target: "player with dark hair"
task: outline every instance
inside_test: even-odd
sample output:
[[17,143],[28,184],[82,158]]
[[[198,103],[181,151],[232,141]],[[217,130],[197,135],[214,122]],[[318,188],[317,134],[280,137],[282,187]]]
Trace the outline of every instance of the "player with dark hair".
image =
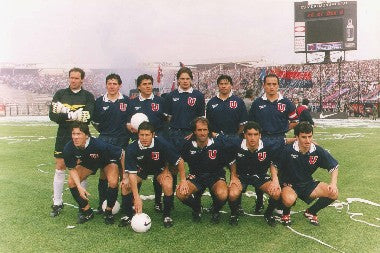
[[[284,225],[291,225],[290,213],[290,209],[298,197],[309,205],[314,199],[319,199],[304,212],[304,216],[314,225],[319,225],[317,214],[320,210],[326,207],[338,198],[337,178],[338,176],[338,162],[323,148],[313,143],[313,127],[307,122],[300,122],[294,129],[294,133],[296,137],[296,141],[292,144],[287,145],[278,158],[275,164],[279,171],[280,180],[282,187],[281,197],[282,201],[285,206],[281,220]],[[326,169],[331,175],[331,182],[328,184],[323,182],[315,181],[312,176],[318,167]]]
[[53,217],[59,215],[63,208],[63,200],[62,198],[64,185],[66,165],[65,165],[62,152],[65,145],[67,143],[71,140],[71,127],[72,123],[77,121],[82,122],[89,122],[93,113],[95,100],[93,95],[89,92],[83,89],[82,88],[83,80],[85,76],[85,72],[79,68],[72,68],[69,72],[69,88],[58,90],[53,97],[51,106],[49,112],[49,118],[59,125],[56,138],[54,154],[55,160],[55,172],[53,184],[53,201],[52,210],[50,214]]
[[213,202],[211,210],[211,222],[216,223],[220,222],[220,211],[226,202],[228,195],[228,190],[225,178],[225,173],[224,166],[228,165],[227,154],[227,150],[223,142],[211,137],[209,129],[209,123],[207,119],[202,117],[198,117],[192,122],[193,138],[187,141],[181,151],[181,156],[188,163],[189,169],[189,173],[187,179],[189,189],[187,193],[177,190],[176,194],[180,201],[192,208],[193,212],[192,213],[193,221],[198,222],[201,220],[201,195],[207,187],[212,194]]
[[[164,99],[161,97],[153,95],[153,77],[147,74],[142,74],[137,79],[137,88],[139,91],[139,96],[131,100],[131,112],[130,117],[136,113],[143,113],[147,116],[149,121],[154,127],[154,132],[157,136],[161,136],[161,132],[164,130],[165,122],[167,118],[164,114]],[[162,203],[161,201],[162,189],[155,176],[153,181],[155,196],[155,211],[162,212]],[[130,123],[128,123],[127,126],[129,130],[133,133],[137,133],[137,129],[134,129]]]
[[89,206],[88,199],[89,194],[86,189],[82,187],[80,183],[90,175],[95,174],[99,168],[103,170],[109,185],[106,198],[107,202],[104,219],[106,224],[114,224],[114,217],[112,213],[112,209],[117,199],[119,174],[118,163],[124,164],[124,152],[122,148],[112,145],[95,138],[91,137],[89,130],[88,125],[81,123],[75,123],[72,127],[72,140],[66,144],[63,151],[64,161],[69,170],[68,184],[73,197],[79,206],[78,224],[84,223],[90,220],[94,217],[93,211]]
[[243,126],[247,121],[247,110],[243,101],[240,97],[232,94],[232,87],[233,83],[231,77],[227,75],[220,75],[217,80],[217,83],[219,91],[217,95],[209,100],[206,107],[206,116],[210,123],[212,132],[228,134],[229,135],[236,135],[242,132]]
[[185,137],[188,137],[191,133],[190,123],[197,117],[205,115],[205,104],[204,95],[200,91],[193,89],[192,85],[193,75],[191,70],[186,67],[182,67],[177,73],[177,78],[179,87],[168,94],[165,101],[166,102],[165,113],[170,117],[169,132],[169,136],[170,140],[175,147],[180,150],[185,142]]
[[[128,97],[120,93],[120,89],[122,84],[122,81],[119,75],[113,73],[106,76],[106,94],[96,99],[94,114],[92,123],[100,134],[98,138],[108,143],[123,148],[125,151],[129,141],[129,134],[126,128],[126,124],[130,108],[130,101]],[[108,185],[104,171],[101,170],[98,184],[99,200],[98,213],[102,213],[102,203],[106,200]]]
[[[231,170],[231,178],[229,188],[229,203],[231,210],[230,225],[237,225],[238,221],[238,209],[241,199],[241,194],[246,191],[248,185],[252,185],[256,188],[266,193],[270,196],[268,207],[264,215],[266,222],[271,226],[275,226],[275,220],[272,214],[277,205],[277,200],[279,199],[281,191],[276,169],[272,163],[272,158],[271,151],[261,139],[261,127],[255,122],[250,121],[243,127],[244,139],[242,140],[239,138],[237,143],[234,145],[233,152],[235,160]],[[269,177],[267,173],[269,167],[270,169],[271,177]]]
[[[285,134],[297,124],[297,118],[296,109],[293,103],[288,99],[284,97],[278,92],[279,88],[279,78],[273,74],[265,75],[263,87],[265,93],[260,97],[255,99],[249,111],[249,120],[257,122],[261,126],[262,130],[261,138],[267,144],[271,151],[273,156],[275,156],[280,153],[286,143]],[[259,213],[263,206],[263,193],[256,190],[257,198],[255,213]]]
[[123,176],[122,187],[123,198],[122,211],[126,216],[122,217],[121,221],[119,226],[126,226],[130,221],[133,215],[132,202],[133,202],[136,213],[142,213],[142,202],[138,191],[141,185],[142,181],[146,179],[148,175],[154,175],[162,187],[164,194],[163,221],[164,227],[170,227],[174,224],[170,215],[174,198],[173,191],[173,178],[168,168],[168,164],[174,165],[178,168],[181,180],[178,190],[186,195],[188,189],[185,174],[184,162],[172,145],[161,137],[155,137],[154,128],[150,122],[142,122],[138,129],[138,141],[133,142],[128,146],[125,164],[125,172]]
[[302,101],[302,105],[298,106],[297,109],[297,114],[299,118],[299,122],[303,121],[307,121],[308,122],[313,126],[314,126],[314,122],[311,115],[310,111],[308,107],[309,103],[309,100],[306,98],[305,97]]

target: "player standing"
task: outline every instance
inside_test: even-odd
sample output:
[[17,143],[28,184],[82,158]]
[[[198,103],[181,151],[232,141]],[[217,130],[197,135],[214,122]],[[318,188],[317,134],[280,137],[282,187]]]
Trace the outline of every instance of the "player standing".
[[[107,143],[120,147],[125,150],[129,142],[130,135],[126,129],[126,123],[129,113],[130,105],[130,101],[127,96],[120,93],[120,89],[122,84],[122,81],[119,75],[112,73],[106,77],[106,94],[96,99],[93,120],[93,124],[100,134],[98,138]],[[106,200],[108,185],[104,171],[101,170],[98,184],[99,200],[98,212],[102,213],[102,203]]]
[[[296,141],[292,144],[287,145],[278,158],[276,165],[279,171],[282,188],[281,197],[282,201],[285,206],[281,220],[284,225],[291,225],[290,212],[290,208],[295,202],[298,197],[309,205],[314,199],[319,199],[304,212],[304,216],[314,225],[319,225],[317,214],[320,210],[326,207],[338,198],[337,178],[338,176],[338,162],[323,148],[313,143],[313,127],[307,122],[301,122],[294,128],[294,133],[296,137]],[[331,174],[331,180],[329,184],[323,182],[315,181],[312,176],[319,166],[325,169]]]
[[124,164],[124,151],[119,147],[112,145],[90,136],[88,125],[81,123],[75,123],[72,127],[72,140],[65,145],[63,153],[65,163],[69,169],[69,175],[68,184],[73,197],[79,206],[78,224],[84,223],[90,220],[94,217],[93,211],[90,207],[88,200],[89,193],[79,184],[90,175],[95,174],[99,167],[101,168],[106,176],[109,187],[107,193],[107,205],[104,218],[106,224],[114,224],[114,217],[112,213],[112,209],[117,199],[119,175],[119,171],[118,164]]
[[65,176],[65,170],[66,168],[63,157],[63,149],[65,144],[71,140],[71,126],[74,121],[85,122],[89,122],[93,112],[95,99],[91,93],[83,89],[82,88],[83,80],[85,76],[85,72],[79,68],[73,68],[69,70],[69,88],[58,90],[53,97],[52,104],[49,113],[49,118],[59,125],[56,138],[54,154],[55,160],[55,172],[53,184],[53,201],[52,210],[50,214],[53,217],[59,215],[63,208],[63,202],[62,198]]
[[[279,78],[273,74],[265,75],[263,88],[265,93],[260,97],[255,99],[249,111],[249,120],[257,122],[262,129],[262,139],[268,146],[271,150],[273,156],[276,156],[283,148],[286,143],[285,134],[297,124],[296,122],[297,118],[296,109],[293,103],[288,99],[284,97],[278,92],[279,88]],[[263,194],[259,192],[256,204],[255,212],[259,213],[263,206]]]
[[[162,136],[167,118],[164,113],[164,99],[161,97],[153,95],[153,77],[144,73],[137,78],[137,87],[139,91],[139,96],[131,100],[131,112],[130,117],[136,113],[143,113],[147,116],[149,121],[154,127],[154,131],[157,136]],[[155,195],[155,210],[161,213],[162,209],[162,203],[161,201],[162,189],[156,178],[154,176],[153,183]],[[137,133],[137,129],[134,129],[130,123],[128,123],[127,126],[130,132]]]

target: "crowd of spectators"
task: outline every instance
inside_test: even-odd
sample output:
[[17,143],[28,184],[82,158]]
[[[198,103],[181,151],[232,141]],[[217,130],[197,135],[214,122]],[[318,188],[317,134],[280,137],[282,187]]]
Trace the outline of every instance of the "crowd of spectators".
[[[194,78],[193,82],[197,89],[204,93],[206,99],[213,97],[217,90],[216,80],[220,74],[226,74],[231,76],[233,81],[233,90],[236,95],[244,97],[246,89],[252,89],[255,97],[261,95],[262,90],[261,79],[266,73],[280,71],[283,73],[288,71],[293,72],[311,72],[311,78],[312,86],[307,88],[302,86],[302,82],[291,82],[286,86],[281,88],[281,92],[286,96],[292,98],[308,98],[312,109],[319,110],[321,105],[326,110],[348,109],[351,103],[373,103],[378,102],[380,90],[380,60],[367,60],[363,61],[350,61],[338,63],[305,65],[307,64],[292,64],[279,66],[255,67],[249,67],[237,64],[211,64],[207,69],[207,65],[201,69],[193,69]],[[35,93],[44,94],[54,94],[57,90],[68,86],[67,73],[52,75],[33,73],[24,73],[6,74],[0,74],[0,82],[20,90],[27,90]],[[107,71],[88,71],[83,86],[97,97],[101,95],[105,92],[104,84]],[[177,70],[164,67],[160,85],[154,84],[162,91],[169,91],[176,86],[175,74]],[[157,74],[151,69],[144,72],[151,75],[155,78]],[[123,87],[136,88],[134,83],[125,85],[124,83]],[[124,73],[127,77],[136,73],[128,73],[127,69]]]

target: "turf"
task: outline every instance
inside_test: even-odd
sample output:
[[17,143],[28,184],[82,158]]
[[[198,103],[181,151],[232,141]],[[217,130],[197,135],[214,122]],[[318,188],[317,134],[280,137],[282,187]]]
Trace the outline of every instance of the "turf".
[[[329,207],[320,212],[321,227],[311,226],[300,212],[292,216],[294,224],[292,228],[296,231],[315,238],[335,248],[330,248],[309,238],[303,237],[279,224],[274,228],[267,226],[262,217],[242,216],[237,227],[228,226],[229,209],[227,204],[223,209],[221,224],[215,225],[210,224],[210,215],[204,213],[201,224],[194,224],[191,220],[190,210],[175,199],[174,226],[166,230],[162,225],[161,216],[153,211],[153,201],[149,200],[144,201],[144,211],[152,217],[152,228],[146,234],[137,234],[129,228],[118,228],[117,224],[110,226],[105,225],[101,216],[97,216],[90,222],[80,225],[76,224],[77,209],[66,205],[62,214],[54,219],[49,216],[51,202],[54,165],[52,154],[56,125],[48,123],[14,123],[0,123],[0,225],[0,252],[131,252],[135,251],[148,252],[332,252],[336,251],[347,252],[380,252],[380,207],[358,202],[351,202],[349,212],[363,214],[352,217],[374,225],[374,226],[352,220],[347,212],[347,205],[341,205],[342,209]],[[316,141],[329,150],[340,163],[339,180],[339,202],[347,202],[347,198],[360,198],[380,204],[380,173],[378,173],[380,162],[380,128],[338,128],[316,128],[315,133]],[[92,195],[90,204],[97,207],[97,175],[89,178],[89,191]],[[243,206],[246,212],[251,213],[254,205],[254,197],[243,196]],[[152,184],[148,179],[142,186],[142,195],[152,195]],[[329,174],[320,169],[314,176],[320,180],[329,181]],[[76,205],[67,189],[64,194],[64,202]],[[299,212],[305,209],[306,205],[299,200],[293,211]],[[204,206],[210,206],[211,198],[204,195],[202,202]],[[68,225],[77,226],[69,230]]]

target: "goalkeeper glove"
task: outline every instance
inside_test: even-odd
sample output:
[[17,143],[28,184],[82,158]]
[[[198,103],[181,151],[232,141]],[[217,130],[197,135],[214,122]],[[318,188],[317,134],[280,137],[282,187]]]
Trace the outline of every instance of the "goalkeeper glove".
[[69,113],[70,109],[70,108],[67,107],[62,104],[63,103],[57,102],[52,102],[52,112],[57,114],[61,113],[65,113],[65,114]]
[[87,122],[90,117],[90,115],[89,111],[83,111],[83,108],[81,108],[73,112],[69,112],[68,117],[69,119],[78,121],[83,122]]

